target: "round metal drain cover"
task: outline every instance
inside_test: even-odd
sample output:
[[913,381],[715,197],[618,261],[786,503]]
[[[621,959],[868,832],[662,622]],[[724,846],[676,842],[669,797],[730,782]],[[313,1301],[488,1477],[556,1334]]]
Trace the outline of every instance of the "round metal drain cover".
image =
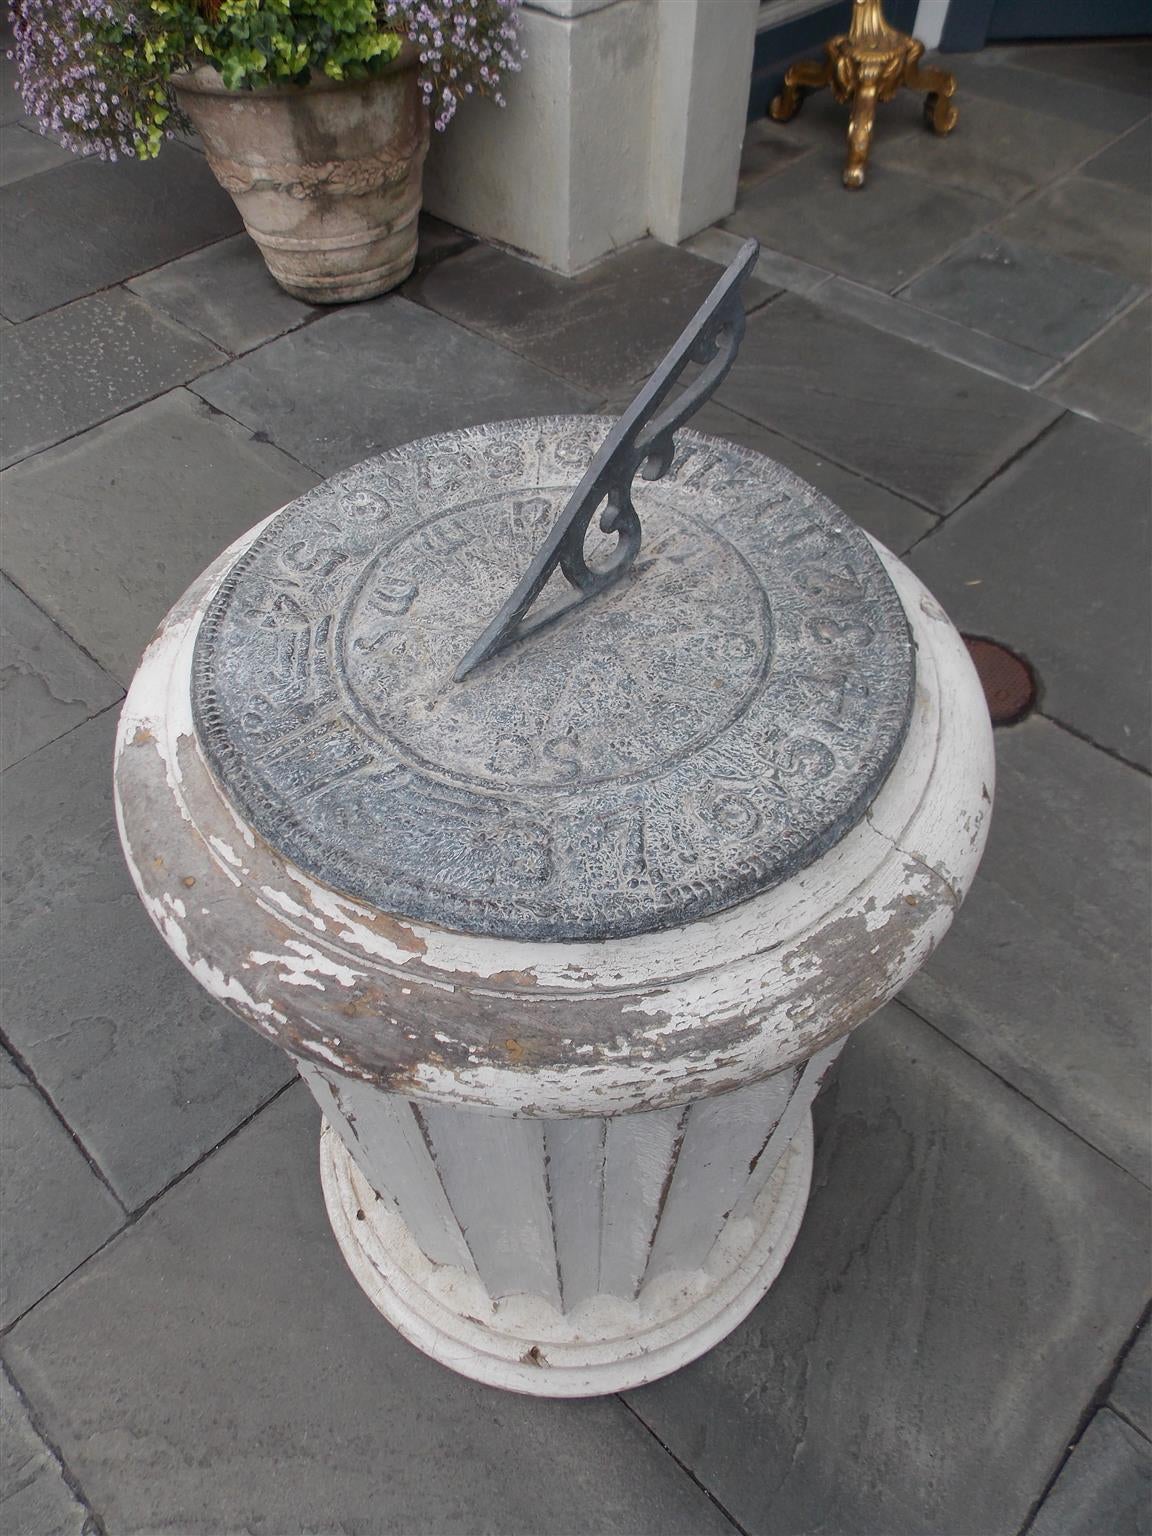
[[965,635],[963,639],[977,671],[994,725],[1008,725],[1018,722],[1033,709],[1036,701],[1037,687],[1034,675],[1028,663],[1004,646],[991,640]]

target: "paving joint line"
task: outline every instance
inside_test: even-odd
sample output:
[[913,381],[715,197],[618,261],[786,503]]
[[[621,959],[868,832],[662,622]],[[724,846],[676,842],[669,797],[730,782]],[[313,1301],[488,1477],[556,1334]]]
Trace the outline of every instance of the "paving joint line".
[[[1152,1307],[1146,1305],[1137,1323],[1082,1412],[1073,1435],[1066,1444],[1055,1469],[1028,1514],[1020,1530],[1019,1536],[1027,1536],[1049,1495],[1081,1441],[1095,1414],[1105,1406],[1115,1412],[1107,1400],[1127,1356],[1141,1328],[1148,1319]],[[1117,1415],[1127,1423],[1123,1415]]]
[[35,1434],[56,1462],[63,1481],[88,1515],[81,1536],[107,1536],[107,1527],[66,1460],[59,1445],[49,1434],[39,1413],[15,1372],[11,1360],[4,1360],[0,1366],[25,1412]]
[[295,1075],[278,1088],[215,1143],[136,1209],[128,1210],[125,1222],[38,1298],[0,1329],[0,1339],[6,1338],[37,1308],[115,1242],[123,1238],[156,1205],[229,1143],[301,1080]]
[[641,1415],[626,1399],[622,1393],[615,1393],[615,1398],[636,1420],[669,1457],[733,1527],[740,1536],[751,1536],[748,1531],[700,1479],[660,1437]]
[[1059,406],[1056,417],[1039,430],[1037,434],[1011,454],[947,514],[939,514],[937,526],[928,529],[913,542],[902,558],[906,560],[929,539],[936,535],[960,513],[967,510],[975,499],[991,486],[997,479],[1039,445],[1070,413],[1067,408]]
[[98,719],[112,710],[119,710],[124,702],[126,691],[117,679],[113,679],[120,691],[120,697],[62,731],[57,735],[42,743],[30,752],[8,764],[1,772],[6,773],[28,762],[41,751],[63,740],[78,730]]
[[24,1054],[16,1046],[5,1029],[0,1028],[0,1044],[11,1057],[37,1095],[50,1111],[84,1159],[90,1170],[111,1196],[119,1210],[127,1216],[128,1208],[115,1189],[93,1154],[87,1148],[79,1135],[71,1126],[45,1086],[41,1083]]
[[1145,777],[1152,777],[1152,769],[1125,756],[1116,749],[1099,742],[1062,719],[1041,709],[1035,709],[1031,714],[1038,715],[1049,723],[1125,767],[1136,771]]
[[892,999],[919,1021],[981,1068],[986,1071],[1004,1086],[1073,1137],[1094,1154],[1107,1162],[1119,1172],[1145,1190],[1152,1189],[1152,1184],[1130,1169],[1125,1167],[1110,1154],[1094,1144],[1084,1135],[1034,1099],[971,1049],[956,1040],[909,1001],[902,992]]

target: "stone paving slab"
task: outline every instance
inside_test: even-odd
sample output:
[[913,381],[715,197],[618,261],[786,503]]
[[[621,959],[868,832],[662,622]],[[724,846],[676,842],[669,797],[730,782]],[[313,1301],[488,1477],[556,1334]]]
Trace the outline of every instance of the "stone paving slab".
[[[1009,63],[999,49],[968,56],[954,65],[957,80],[957,103],[962,114],[977,109],[977,102],[969,103],[968,98],[1003,101],[1059,121],[1071,121],[1121,134],[1148,116],[1148,101],[1128,92],[1115,90],[1086,80],[1054,81],[1042,72]],[[952,67],[948,54],[936,61],[946,68]]]
[[948,513],[1055,419],[1059,411],[1049,403],[911,343],[820,307],[818,293],[813,301],[786,294],[751,318],[737,362],[716,397],[739,412],[939,513]]
[[944,138],[932,133],[903,137],[885,150],[884,164],[891,169],[913,172],[931,180],[936,185],[956,188],[1012,204],[1039,186],[1076,167],[1115,136],[1113,130],[1046,115],[995,100],[965,102],[963,95],[964,70],[957,66],[959,116],[956,128]]
[[54,141],[16,122],[5,122],[0,128],[0,186],[4,186],[47,169],[73,161],[74,156]]
[[1107,756],[1048,721],[1036,718],[997,734],[998,785],[989,843],[978,878],[947,939],[903,993],[911,1007],[1101,1151],[1149,1182],[1148,1107],[1150,1091],[1148,1020],[1149,977],[1148,934],[1152,908],[1149,890],[1150,783],[1144,774]]
[[7,471],[0,479],[4,508],[2,562],[24,590],[123,684],[130,682],[143,649],[170,606],[211,559],[249,527],[316,483],[316,475],[183,390],[177,390]]
[[69,1274],[124,1224],[124,1212],[94,1172],[60,1120],[2,1047],[0,1047],[0,1228],[0,1326],[5,1328]]
[[1067,42],[1019,47],[1006,50],[1006,61],[1010,64],[1059,77],[1060,81],[1093,82],[1110,90],[1130,93],[1147,103],[1152,94],[1152,45],[1134,40],[1125,40],[1112,43],[1088,42],[1079,45]]
[[1028,1536],[1146,1536],[1152,1526],[1152,1445],[1106,1407],[1095,1413],[1029,1528]]
[[204,158],[182,144],[170,143],[157,160],[108,162],[87,158],[0,189],[0,216],[5,228],[5,262],[0,278],[0,313],[17,322],[79,298],[238,231],[242,226],[233,202],[216,181]]
[[1146,767],[1152,765],[1148,711],[1150,654],[1147,594],[1149,477],[1148,446],[1130,434],[1069,414],[913,553],[912,564],[963,630],[1000,640],[1026,655],[1040,673],[1044,710],[1097,742]]
[[1109,1395],[1109,1404],[1147,1439],[1152,1439],[1152,1328],[1145,1324],[1130,1349]]
[[317,1163],[318,1112],[302,1086],[284,1096],[12,1332],[8,1356],[43,1420],[110,1532],[130,1536],[166,1530],[197,1536],[242,1530],[308,1536],[321,1532],[539,1536],[539,1532],[618,1533],[622,1536],[721,1536],[733,1528],[618,1401],[548,1402],[487,1389],[449,1372],[408,1345],[371,1307],[344,1264],[323,1212]]
[[850,316],[887,333],[928,348],[940,354],[1022,387],[1032,387],[1053,369],[1052,358],[920,308],[905,297],[894,298],[877,290],[834,276],[819,288],[817,302],[825,307]]
[[[403,295],[459,323],[600,397],[647,376],[665,354],[719,277],[712,263],[687,251],[646,239],[602,261],[586,274],[568,279],[488,246],[479,246],[407,282]],[[766,299],[772,290],[764,287],[759,296]]]
[[3,904],[6,933],[2,983],[5,1029],[14,1046],[129,1210],[137,1208],[202,1157],[291,1078],[288,1058],[214,1003],[165,947],[139,902],[120,851],[114,817],[111,775],[115,718],[111,710],[27,758],[4,775],[6,865]]
[[[826,270],[762,246],[751,281],[755,284],[763,284],[771,291],[787,290],[800,293],[810,293],[832,279]],[[727,266],[734,258],[743,244],[743,238],[732,231],[713,226],[684,241],[684,248],[722,266]]]
[[1136,284],[1147,285],[1152,259],[1152,200],[1147,196],[1079,174],[1044,189],[997,223],[996,232],[1006,237],[1091,266],[1105,269]]
[[1148,436],[1152,431],[1152,299],[1146,299],[1118,319],[1042,385],[1042,394],[1083,414]]
[[0,1364],[0,1460],[5,1475],[0,1490],[0,1528],[14,1536],[98,1536],[98,1529],[87,1509],[64,1478],[61,1464],[38,1434],[6,1370]]
[[804,160],[742,191],[735,213],[724,221],[724,227],[745,235],[755,235],[763,244],[857,281],[891,292],[902,286],[996,216],[1001,205],[989,198],[938,186],[920,176],[888,168],[875,148],[864,195],[858,196],[842,186],[838,167],[829,166],[821,176]]
[[744,1324],[706,1356],[668,1379],[626,1395],[636,1412],[751,1536],[794,1536],[834,1532],[862,1536],[1015,1536],[1063,1455],[1082,1413],[1138,1318],[1146,1296],[1146,1191],[898,1005],[891,1005],[852,1039],[817,1116],[819,1138],[812,1197],[795,1247],[772,1291]]
[[123,689],[4,576],[0,574],[0,770],[7,767],[119,699]]
[[197,393],[326,476],[385,449],[427,435],[489,421],[532,415],[586,411],[594,402],[587,393],[419,305],[394,297],[344,309],[283,337],[197,382]]
[[142,300],[119,289],[69,305],[14,328],[4,339],[6,408],[0,421],[0,457],[4,466],[66,439],[221,362],[223,356],[207,340],[150,308]]
[[1105,271],[999,235],[987,234],[974,237],[905,289],[903,296],[912,304],[960,324],[1052,358],[1061,359],[1084,344],[1114,316],[1140,296],[1140,286]]
[[149,303],[205,337],[226,353],[238,355],[300,325],[318,310],[289,296],[271,277],[257,246],[246,234],[238,234],[132,279],[126,286]]
[[1146,120],[1086,163],[1082,169],[1086,176],[1123,186],[1146,195],[1152,182],[1152,121]]

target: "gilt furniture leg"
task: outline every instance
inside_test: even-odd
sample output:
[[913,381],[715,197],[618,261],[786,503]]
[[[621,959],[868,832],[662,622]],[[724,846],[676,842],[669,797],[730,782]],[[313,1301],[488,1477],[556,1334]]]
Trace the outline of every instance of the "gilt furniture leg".
[[786,73],[781,93],[771,103],[770,114],[774,120],[782,122],[789,120],[798,112],[806,96],[812,91],[829,85],[832,77],[832,67],[828,61],[804,60],[791,65]]
[[941,136],[951,131],[957,121],[958,113],[951,100],[956,88],[955,78],[951,73],[929,66],[924,68],[919,64],[924,47],[917,43],[909,56],[905,69],[903,82],[908,88],[927,92],[924,108],[925,123]]
[[859,187],[864,184],[866,164],[871,142],[877,102],[877,87],[874,81],[860,83],[853,97],[851,115],[848,132],[849,151],[843,175],[844,186]]

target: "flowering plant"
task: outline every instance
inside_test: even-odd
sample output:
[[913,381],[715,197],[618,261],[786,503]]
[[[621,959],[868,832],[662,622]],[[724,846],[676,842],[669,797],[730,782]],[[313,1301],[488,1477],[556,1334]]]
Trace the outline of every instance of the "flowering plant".
[[490,95],[501,105],[503,76],[519,68],[522,55],[517,46],[518,0],[22,0],[13,17],[16,59],[25,107],[43,129],[69,149],[113,159],[121,155],[151,158],[184,122],[170,87],[173,74],[205,64],[214,65],[229,89],[243,90],[286,81],[304,85],[316,72],[336,80],[372,78],[396,58],[406,39],[419,49],[421,94],[438,130],[446,127],[463,95]]

